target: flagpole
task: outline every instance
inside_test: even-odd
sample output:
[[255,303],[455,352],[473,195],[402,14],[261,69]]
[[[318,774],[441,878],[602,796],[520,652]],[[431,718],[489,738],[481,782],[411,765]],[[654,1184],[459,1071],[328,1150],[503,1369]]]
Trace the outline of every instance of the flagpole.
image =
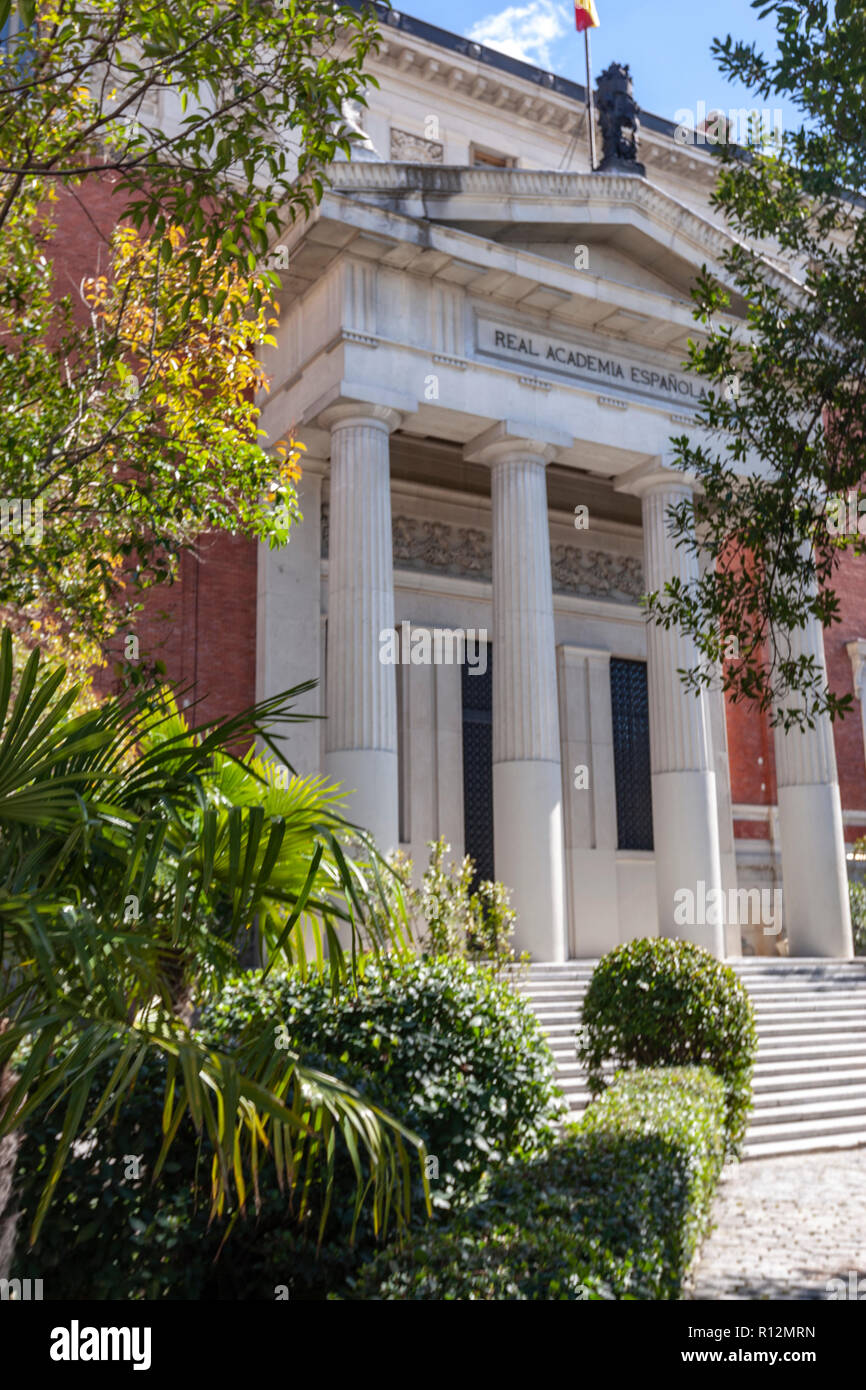
[[594,171],[596,167],[596,159],[594,113],[594,106],[592,90],[590,43],[590,30],[589,25],[584,31],[586,63],[586,73],[587,117],[589,136],[590,170]]

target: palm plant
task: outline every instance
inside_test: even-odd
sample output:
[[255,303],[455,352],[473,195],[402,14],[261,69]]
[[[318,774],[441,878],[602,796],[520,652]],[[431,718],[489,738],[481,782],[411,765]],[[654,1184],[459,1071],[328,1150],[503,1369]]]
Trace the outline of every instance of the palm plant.
[[[410,1148],[422,1149],[417,1138],[335,1079],[309,1067],[270,1035],[244,1036],[230,1055],[207,1048],[192,1026],[194,1000],[211,995],[238,964],[243,939],[257,920],[269,964],[328,971],[335,989],[353,977],[363,953],[408,944],[398,915],[383,911],[385,868],[367,841],[364,864],[348,851],[348,840],[365,839],[341,817],[339,798],[320,778],[278,782],[276,761],[233,751],[256,738],[275,754],[271,726],[298,718],[291,705],[303,686],[227,720],[190,727],[169,696],[131,691],[83,714],[73,713],[77,689],[61,692],[64,670],[42,671],[38,652],[31,655],[13,695],[12,639],[6,630],[0,643],[0,1276],[11,1254],[15,1215],[8,1209],[18,1135],[33,1110],[51,1100],[58,1113],[59,1142],[30,1234],[35,1241],[68,1153],[111,1108],[130,1102],[138,1070],[153,1051],[166,1058],[168,1078],[157,1177],[187,1111],[213,1148],[212,1202],[219,1213],[234,1189],[241,1210],[265,1154],[291,1189],[299,1172],[322,1171],[327,1189],[341,1138],[358,1179],[358,1203],[370,1192],[374,1224],[406,1217]],[[104,1086],[93,1080],[110,1063],[110,1078]]]

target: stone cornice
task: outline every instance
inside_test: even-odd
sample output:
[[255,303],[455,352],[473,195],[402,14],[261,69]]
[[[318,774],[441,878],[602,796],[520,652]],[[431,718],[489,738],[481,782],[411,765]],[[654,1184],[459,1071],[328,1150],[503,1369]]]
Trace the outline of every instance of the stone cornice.
[[[454,166],[363,161],[358,163],[340,162],[327,167],[327,176],[334,192],[387,199],[393,213],[395,201],[413,204],[404,210],[411,216],[433,219],[439,205],[457,199],[473,202],[488,200],[502,211],[513,199],[536,200],[544,206],[544,221],[598,221],[599,205],[643,212],[651,222],[681,237],[694,248],[696,262],[710,259],[717,268],[723,254],[738,238],[685,205],[646,178],[632,175],[564,172],[546,170],[465,168]],[[797,281],[765,258],[768,277],[789,292],[802,290]]]

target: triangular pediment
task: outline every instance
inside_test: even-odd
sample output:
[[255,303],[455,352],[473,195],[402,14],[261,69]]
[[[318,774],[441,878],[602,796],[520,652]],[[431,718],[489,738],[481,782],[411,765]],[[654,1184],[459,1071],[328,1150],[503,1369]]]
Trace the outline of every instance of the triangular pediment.
[[[589,247],[589,269],[609,281],[687,300],[696,276],[705,264],[725,283],[722,255],[733,239],[724,227],[695,211],[643,177],[619,174],[581,174],[515,169],[488,170],[427,165],[372,163],[335,165],[334,189],[340,194],[387,211],[475,237],[573,269],[576,246]],[[733,301],[732,313],[742,312],[742,306]]]
[[585,270],[610,282],[643,289],[687,300],[694,275],[694,266],[645,234],[623,229],[576,223],[567,237],[562,237],[562,229],[541,225],[531,228],[520,227],[497,239],[503,243],[536,256],[547,258],[559,265]]

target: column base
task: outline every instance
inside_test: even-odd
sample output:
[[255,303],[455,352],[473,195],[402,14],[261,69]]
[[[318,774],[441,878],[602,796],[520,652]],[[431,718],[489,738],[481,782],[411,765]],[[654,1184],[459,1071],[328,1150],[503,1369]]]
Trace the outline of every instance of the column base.
[[[711,771],[677,771],[652,774],[652,799],[659,935],[690,941],[708,950],[719,959],[724,958],[725,938],[724,919],[707,922],[706,917],[717,918],[719,911],[707,910],[707,904],[720,904],[722,883],[718,837],[715,774]],[[711,889],[717,890],[713,899],[708,897]],[[694,909],[689,911],[689,892]]]
[[325,754],[325,772],[329,779],[341,783],[344,791],[348,793],[344,813],[347,819],[359,825],[372,834],[378,849],[383,855],[399,846],[398,762],[396,752],[377,749],[338,750]]
[[561,764],[541,761],[514,761],[493,765],[494,820],[494,857],[496,878],[512,889],[512,903],[519,917],[512,945],[518,952],[529,951],[535,960],[561,962],[568,958],[563,903],[563,860]]
[[789,955],[849,959],[853,957],[853,947],[840,796],[838,783],[780,787],[778,792],[779,824],[781,833],[783,914],[787,930]]

